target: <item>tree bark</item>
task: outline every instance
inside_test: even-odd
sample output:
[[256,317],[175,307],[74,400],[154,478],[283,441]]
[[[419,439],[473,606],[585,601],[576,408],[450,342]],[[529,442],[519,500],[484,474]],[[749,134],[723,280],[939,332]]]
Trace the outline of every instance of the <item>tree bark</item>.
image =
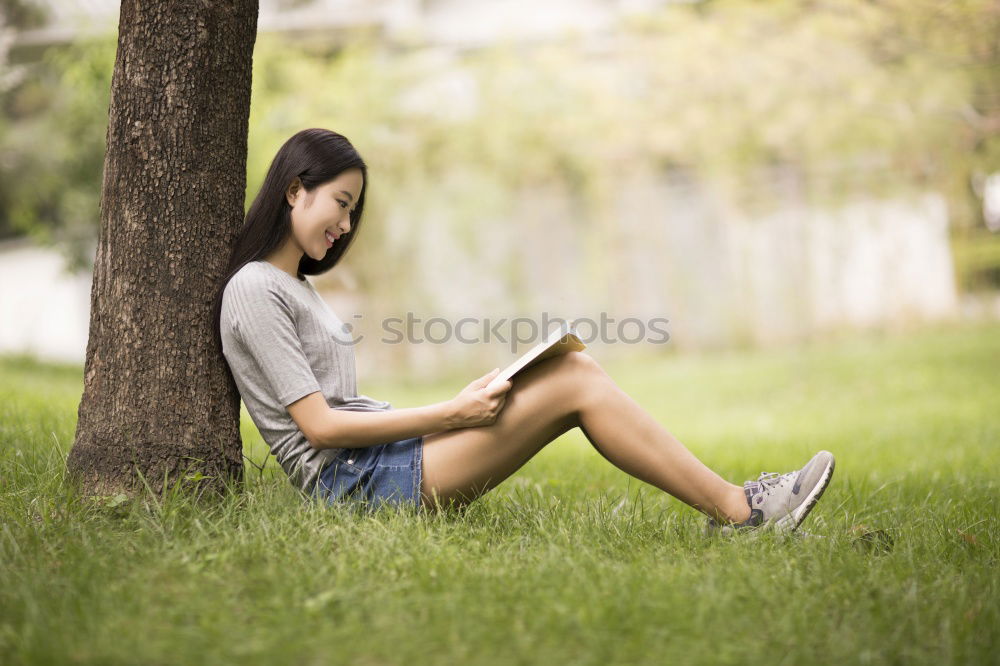
[[252,56],[257,24],[258,0],[141,2],[122,1],[117,52],[113,75],[101,200],[101,229],[95,262],[83,392],[74,444],[67,462],[69,476],[88,494],[132,493],[141,487],[140,474],[155,492],[185,479],[200,488],[221,489],[225,480],[241,481],[243,468],[239,425],[240,398],[212,338],[211,306],[216,285],[227,265],[232,241],[243,221]]

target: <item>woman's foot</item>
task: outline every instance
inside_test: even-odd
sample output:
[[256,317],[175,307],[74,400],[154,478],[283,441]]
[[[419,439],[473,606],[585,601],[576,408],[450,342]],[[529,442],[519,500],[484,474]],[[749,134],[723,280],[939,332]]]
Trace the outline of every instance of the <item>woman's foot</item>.
[[727,535],[737,530],[752,529],[770,529],[781,532],[792,532],[798,527],[812,509],[831,480],[835,464],[833,455],[826,451],[819,451],[802,469],[784,474],[762,473],[757,480],[745,481],[744,490],[751,512],[750,517],[743,522],[723,524],[710,518],[706,530],[707,534],[721,533]]

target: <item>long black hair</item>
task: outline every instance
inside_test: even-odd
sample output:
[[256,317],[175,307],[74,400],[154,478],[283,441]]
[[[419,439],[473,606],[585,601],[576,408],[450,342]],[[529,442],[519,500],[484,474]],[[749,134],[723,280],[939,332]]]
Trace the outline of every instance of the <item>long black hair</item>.
[[271,164],[260,190],[247,212],[245,222],[235,240],[226,273],[218,286],[213,307],[213,324],[215,341],[220,355],[222,351],[220,326],[223,293],[230,279],[247,263],[263,259],[281,246],[291,232],[291,208],[286,197],[286,191],[297,176],[307,192],[334,179],[344,171],[354,168],[360,169],[363,179],[362,189],[350,218],[352,227],[327,252],[323,259],[317,260],[304,253],[298,265],[298,277],[321,274],[333,268],[349,248],[358,232],[363,212],[368,180],[366,164],[346,137],[326,129],[314,128],[299,131],[282,145]]

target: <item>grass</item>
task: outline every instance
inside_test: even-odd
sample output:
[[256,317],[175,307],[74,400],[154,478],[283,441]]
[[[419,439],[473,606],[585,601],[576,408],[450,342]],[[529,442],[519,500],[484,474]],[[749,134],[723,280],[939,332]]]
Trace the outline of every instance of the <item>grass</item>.
[[[805,527],[822,538],[703,539],[700,514],[613,469],[574,431],[551,445],[510,480],[460,515],[423,516],[388,512],[370,516],[301,504],[245,417],[246,455],[267,464],[250,472],[247,492],[204,507],[181,495],[99,505],[83,501],[63,487],[64,462],[73,437],[83,370],[8,357],[0,366],[0,663],[72,664],[325,663],[627,664],[808,663],[999,663],[998,517],[1000,325],[932,329],[909,337],[861,336],[822,346],[705,356],[661,356],[607,367],[616,380],[713,468],[734,481],[794,468],[822,447],[839,457],[833,483]],[[362,391],[404,407],[447,398],[469,379],[431,386],[365,384]],[[864,533],[880,535],[892,543],[865,540]]]

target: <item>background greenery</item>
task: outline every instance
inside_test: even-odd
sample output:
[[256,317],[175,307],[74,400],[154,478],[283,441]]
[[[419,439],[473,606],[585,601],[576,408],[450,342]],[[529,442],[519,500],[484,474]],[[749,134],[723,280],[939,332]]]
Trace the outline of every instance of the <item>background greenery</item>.
[[[387,514],[368,517],[300,503],[250,422],[244,417],[245,454],[264,468],[249,475],[247,490],[216,504],[197,505],[182,491],[132,502],[113,497],[87,503],[63,486],[64,460],[73,436],[83,369],[7,357],[0,368],[0,663],[349,663],[368,664],[705,663],[996,663],[1000,622],[998,488],[1000,326],[932,329],[911,337],[848,337],[835,344],[707,356],[661,357],[607,367],[616,380],[711,466],[734,482],[796,467],[822,447],[838,457],[834,481],[804,526],[814,537],[705,540],[700,514],[609,466],[576,430],[559,439],[504,484],[460,515]],[[431,385],[365,385],[364,389],[403,407],[449,398],[460,388],[459,380]]]
[[[386,234],[389,202],[402,202],[413,217],[440,200],[448,201],[455,234],[475,237],[483,210],[502,218],[521,187],[554,184],[583,200],[577,228],[594,245],[606,244],[602,222],[614,217],[617,174],[626,171],[684,170],[742,208],[770,205],[760,186],[777,164],[799,175],[809,198],[819,204],[847,194],[929,189],[945,192],[957,234],[959,274],[965,285],[998,285],[993,251],[963,250],[968,245],[1000,246],[995,236],[983,234],[979,196],[983,177],[1000,169],[1000,13],[992,0],[781,1],[764,3],[733,0],[673,6],[624,22],[605,41],[573,37],[533,44],[510,43],[453,53],[420,42],[387,44],[372,36],[293,38],[262,32],[256,48],[248,165],[248,200],[253,196],[278,145],[303,126],[329,126],[351,137],[377,173],[367,234]],[[0,213],[8,232],[26,232],[64,247],[80,267],[93,262],[115,32],[103,38],[35,52],[11,53],[11,66],[23,69],[0,94]],[[391,298],[406,281],[406,273],[396,269],[406,257],[406,244],[379,237],[358,247],[360,282],[371,295]],[[475,104],[451,103],[455,88],[472,90]]]

